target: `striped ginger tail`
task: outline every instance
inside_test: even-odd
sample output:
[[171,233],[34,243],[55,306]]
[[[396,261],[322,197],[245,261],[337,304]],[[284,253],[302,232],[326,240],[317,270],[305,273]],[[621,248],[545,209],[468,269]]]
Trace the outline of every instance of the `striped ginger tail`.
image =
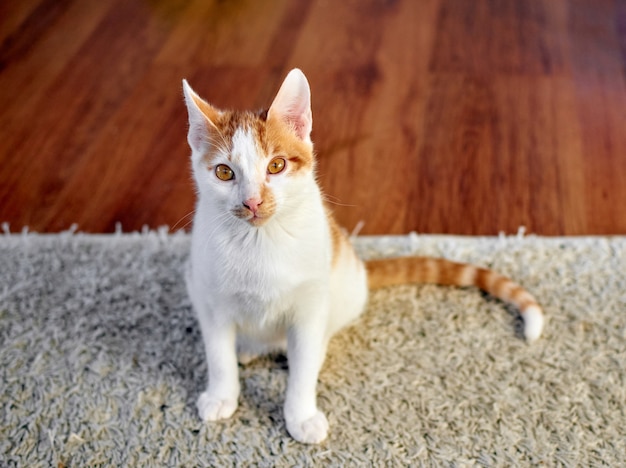
[[488,269],[438,258],[426,257],[400,257],[387,259],[365,261],[368,273],[369,288],[373,289],[400,284],[419,283],[455,286],[475,286],[497,298],[514,305],[519,309],[524,321],[524,333],[527,341],[532,342],[541,336],[544,320],[542,310],[533,296],[522,287],[508,278]]

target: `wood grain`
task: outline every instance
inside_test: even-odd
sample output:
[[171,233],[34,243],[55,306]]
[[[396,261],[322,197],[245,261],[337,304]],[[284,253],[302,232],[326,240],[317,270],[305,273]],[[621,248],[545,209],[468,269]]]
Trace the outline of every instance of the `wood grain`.
[[365,234],[438,233],[481,235],[516,232],[520,226],[543,235],[626,234],[626,2],[617,0],[423,0],[302,0],[243,0],[232,2],[198,0],[102,1],[92,0],[6,0],[0,6],[0,221],[9,222],[11,230],[61,231],[75,224],[85,232],[112,232],[119,222],[125,231],[167,225],[174,229],[189,228],[195,200],[186,144],[186,118],[180,80],[185,77],[206,99],[223,108],[267,108],[288,69],[297,66],[306,72],[313,90],[314,139],[319,159],[319,180],[341,224],[350,229],[363,220]]

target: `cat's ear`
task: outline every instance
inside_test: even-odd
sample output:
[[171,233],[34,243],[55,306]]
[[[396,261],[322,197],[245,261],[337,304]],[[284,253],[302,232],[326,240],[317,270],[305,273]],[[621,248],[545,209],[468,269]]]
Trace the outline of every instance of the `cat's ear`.
[[183,80],[183,89],[189,117],[188,143],[194,152],[205,152],[210,139],[211,132],[217,132],[218,130],[215,123],[220,115],[220,111],[214,108],[195,93],[186,80]]
[[312,120],[310,90],[308,82],[302,71],[298,69],[293,69],[288,74],[282,84],[268,112],[268,118],[275,118],[279,119],[288,125],[296,134],[300,139],[307,142],[311,142],[310,135],[312,128]]

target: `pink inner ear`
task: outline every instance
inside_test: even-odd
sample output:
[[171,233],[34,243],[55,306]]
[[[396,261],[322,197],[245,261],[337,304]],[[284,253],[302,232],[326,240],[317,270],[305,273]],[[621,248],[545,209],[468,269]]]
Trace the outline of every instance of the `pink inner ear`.
[[198,121],[194,121],[191,125],[190,123],[188,138],[190,146],[197,151],[201,151],[204,147],[209,138],[208,137],[208,129],[206,123]]
[[268,115],[277,117],[292,127],[298,137],[303,140],[310,141],[310,134],[312,127],[312,120],[310,102],[310,89],[305,76],[300,70],[294,68],[287,76],[281,86],[269,110]]
[[218,111],[199,97],[188,84],[185,80],[183,86],[186,104],[188,109],[189,121],[188,141],[193,151],[203,152],[210,139],[210,133],[216,125],[212,122],[220,115]]
[[311,124],[310,109],[307,116],[306,110],[304,113],[298,113],[300,114],[286,116],[286,119],[293,128],[299,138],[304,140],[308,138],[311,130]]
[[209,123],[207,118],[196,108],[190,106],[189,111],[189,120],[188,141],[193,151],[204,151],[209,140]]

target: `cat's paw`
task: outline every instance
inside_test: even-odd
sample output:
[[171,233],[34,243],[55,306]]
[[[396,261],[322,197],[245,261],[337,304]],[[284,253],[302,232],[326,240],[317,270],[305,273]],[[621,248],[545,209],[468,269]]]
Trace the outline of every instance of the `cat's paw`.
[[323,412],[317,411],[315,415],[307,419],[301,420],[290,420],[288,417],[286,423],[288,432],[298,442],[309,444],[316,444],[321,442],[327,437],[329,426],[328,422]]
[[210,395],[208,391],[204,391],[197,400],[197,407],[200,418],[204,421],[216,421],[230,418],[237,408],[238,404],[237,399],[221,399]]

